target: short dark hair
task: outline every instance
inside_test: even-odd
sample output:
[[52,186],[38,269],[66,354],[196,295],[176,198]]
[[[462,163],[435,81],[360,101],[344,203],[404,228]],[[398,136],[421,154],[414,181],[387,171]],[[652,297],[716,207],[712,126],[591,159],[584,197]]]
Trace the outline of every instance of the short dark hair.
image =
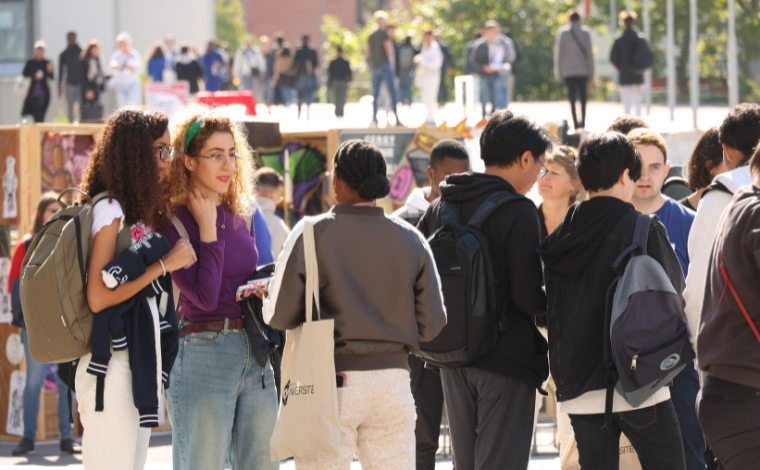
[[336,47],[336,53],[340,54],[343,53],[343,49],[340,45]]
[[639,152],[626,136],[618,132],[607,132],[602,134],[592,134],[580,145],[578,163],[578,171],[582,184],[587,191],[594,192],[611,188],[617,183],[622,173],[628,168],[630,177],[634,182],[641,178],[642,162]]
[[525,151],[530,151],[534,158],[537,159],[546,152],[552,150],[554,143],[552,136],[543,126],[524,116],[515,116],[508,109],[494,114],[485,127],[480,138],[481,156],[486,166],[507,167],[518,161]]
[[751,156],[760,139],[760,105],[752,103],[742,103],[731,110],[724,120],[719,129],[720,144],[725,144],[743,153],[745,157]]
[[[685,169],[685,177],[687,178],[689,187],[694,190],[705,188],[711,184],[713,177],[710,172],[711,169],[719,165],[723,160],[723,151],[721,146],[717,127],[713,127],[705,132],[700,138],[692,152]],[[707,162],[712,162],[709,170],[707,167]]]
[[581,18],[579,13],[575,9],[571,9],[568,13],[569,20],[572,22],[579,22]]
[[466,148],[462,142],[454,139],[445,139],[436,143],[431,150],[429,158],[429,166],[434,168],[438,165],[443,162],[446,157],[459,160],[469,160],[469,155]]
[[346,182],[349,187],[357,191],[361,199],[372,200],[383,198],[390,193],[390,182],[386,176],[387,169],[386,162],[379,148],[372,143],[360,140],[351,140],[342,144],[338,149],[334,157],[334,174]]
[[640,117],[626,115],[616,118],[605,132],[619,132],[626,135],[634,129],[645,128],[649,128],[648,124]]
[[259,186],[263,188],[275,188],[275,189],[284,184],[284,180],[282,176],[274,169],[269,167],[263,167],[254,172],[254,177]]
[[308,45],[310,41],[310,36],[307,34],[306,34],[302,36],[302,42],[304,45]]

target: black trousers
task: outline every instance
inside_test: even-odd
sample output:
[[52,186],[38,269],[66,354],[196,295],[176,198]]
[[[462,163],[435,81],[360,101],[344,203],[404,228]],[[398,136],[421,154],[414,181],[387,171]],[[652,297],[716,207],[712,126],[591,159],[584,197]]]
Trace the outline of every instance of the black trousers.
[[[570,102],[574,128],[585,127],[586,108],[587,98],[587,87],[588,77],[565,77],[565,83],[568,89],[568,93]],[[576,99],[580,97],[581,111],[581,120],[577,120],[576,105]]]
[[442,419],[444,401],[441,376],[433,370],[424,368],[424,362],[418,358],[410,355],[409,362],[411,373],[411,380],[412,392],[415,402],[417,415],[415,432],[416,444],[416,470],[435,470],[435,456],[439,446],[440,427]]
[[760,469],[760,409],[760,390],[714,377],[708,374],[697,400],[697,414],[707,441],[718,462],[718,468],[722,470],[740,470]]

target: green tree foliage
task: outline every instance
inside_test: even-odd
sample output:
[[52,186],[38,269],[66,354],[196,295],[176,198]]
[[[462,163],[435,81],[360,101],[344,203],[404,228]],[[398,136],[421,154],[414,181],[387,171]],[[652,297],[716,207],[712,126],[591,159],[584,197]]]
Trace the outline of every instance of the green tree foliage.
[[220,44],[224,42],[228,43],[232,52],[236,51],[238,47],[244,43],[245,37],[247,31],[243,7],[240,0],[215,0],[216,25],[217,39]]

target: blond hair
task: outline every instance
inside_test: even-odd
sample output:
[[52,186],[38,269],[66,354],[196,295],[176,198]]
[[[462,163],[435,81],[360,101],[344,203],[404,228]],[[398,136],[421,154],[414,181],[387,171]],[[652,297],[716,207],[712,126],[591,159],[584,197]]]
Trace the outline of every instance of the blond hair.
[[[231,212],[244,217],[252,214],[251,199],[254,195],[252,187],[252,176],[253,152],[248,144],[246,131],[244,127],[232,119],[229,115],[222,111],[216,111],[211,114],[209,107],[198,105],[190,105],[177,112],[174,117],[171,131],[172,139],[172,145],[177,151],[178,156],[171,163],[167,178],[169,199],[173,207],[187,204],[187,194],[190,183],[190,171],[185,168],[184,159],[192,155],[198,155],[208,138],[213,134],[217,132],[229,133],[233,138],[238,158],[238,165],[234,172],[229,189],[221,198],[221,202],[228,204]],[[193,123],[203,116],[202,127],[190,143],[185,156],[185,139],[188,131]]]
[[586,199],[587,193],[580,180],[577,165],[577,150],[568,146],[559,146],[546,156],[546,163],[552,163],[557,164],[563,167],[572,181],[578,183],[577,188],[570,194],[571,204],[578,201],[582,201]]
[[664,162],[667,163],[667,150],[666,143],[662,136],[656,132],[650,129],[638,128],[640,129],[635,129],[628,133],[627,138],[635,145],[649,145],[654,146],[660,150],[664,157]]

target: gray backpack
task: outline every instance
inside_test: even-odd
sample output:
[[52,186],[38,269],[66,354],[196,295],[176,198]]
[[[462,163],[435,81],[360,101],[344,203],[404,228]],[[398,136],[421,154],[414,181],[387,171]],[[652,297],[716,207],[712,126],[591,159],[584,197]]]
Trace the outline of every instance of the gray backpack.
[[613,267],[616,271],[627,255],[632,254],[622,275],[615,279],[607,291],[607,298],[604,358],[607,371],[607,392],[605,426],[611,418],[613,391],[615,387],[634,408],[639,406],[674,379],[695,356],[688,337],[688,330],[680,295],[674,288],[667,274],[658,261],[647,255],[647,242],[652,216],[639,214],[635,226],[632,245],[625,249],[614,262]]

